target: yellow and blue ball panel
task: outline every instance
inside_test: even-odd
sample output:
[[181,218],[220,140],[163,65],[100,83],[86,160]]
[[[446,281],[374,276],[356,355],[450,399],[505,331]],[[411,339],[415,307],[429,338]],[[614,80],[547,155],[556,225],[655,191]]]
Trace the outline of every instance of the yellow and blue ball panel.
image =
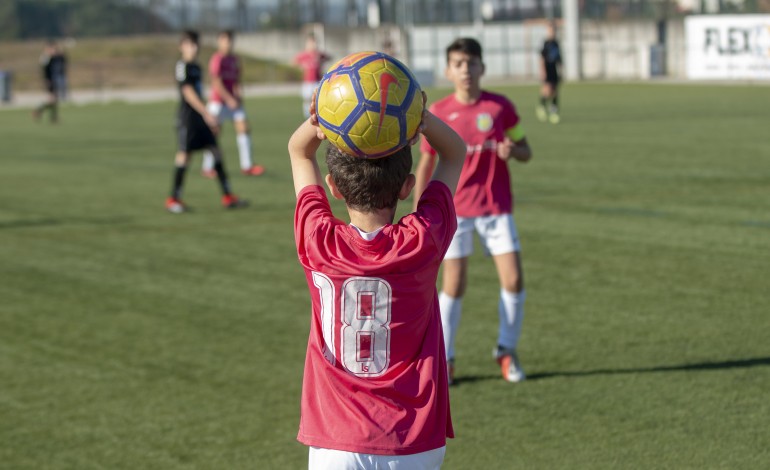
[[418,82],[405,65],[384,53],[376,52],[362,52],[349,55],[332,66],[322,79],[318,95],[318,116],[320,126],[331,142],[346,153],[363,158],[379,158],[389,155],[405,145],[414,134],[422,117],[423,105]]

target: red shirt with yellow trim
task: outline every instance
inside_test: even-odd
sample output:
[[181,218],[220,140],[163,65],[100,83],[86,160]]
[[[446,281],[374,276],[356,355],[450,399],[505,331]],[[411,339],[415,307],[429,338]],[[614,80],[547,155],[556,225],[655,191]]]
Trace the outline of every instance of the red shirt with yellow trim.
[[[464,104],[457,101],[454,95],[448,96],[432,105],[429,110],[457,132],[467,145],[467,154],[454,199],[457,215],[461,217],[472,217],[512,213],[513,209],[513,196],[507,162],[497,157],[497,143],[502,142],[506,136],[507,131],[517,126],[520,120],[512,103],[504,96],[482,90],[480,98],[473,104]],[[421,144],[421,151],[435,155],[435,151],[424,138]]]
[[385,225],[370,241],[365,240],[356,228],[334,218],[323,187],[307,186],[298,195],[294,227],[299,259],[305,272],[312,302],[311,324],[304,372],[298,440],[306,445],[352,452],[386,455],[407,455],[441,448],[453,433],[450,414],[446,362],[436,284],[439,267],[456,229],[456,218],[450,190],[443,183],[432,181],[421,196],[416,212],[405,216],[398,223]]

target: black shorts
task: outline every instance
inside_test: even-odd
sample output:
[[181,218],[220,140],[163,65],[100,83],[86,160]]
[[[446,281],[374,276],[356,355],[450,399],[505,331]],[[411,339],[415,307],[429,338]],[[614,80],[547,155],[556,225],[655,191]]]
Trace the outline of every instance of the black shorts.
[[210,128],[201,120],[200,124],[196,122],[181,123],[177,125],[178,150],[182,152],[191,152],[217,146],[217,140]]
[[558,85],[560,81],[560,78],[556,70],[550,70],[546,67],[546,72],[545,83],[547,83],[554,86],[554,87]]

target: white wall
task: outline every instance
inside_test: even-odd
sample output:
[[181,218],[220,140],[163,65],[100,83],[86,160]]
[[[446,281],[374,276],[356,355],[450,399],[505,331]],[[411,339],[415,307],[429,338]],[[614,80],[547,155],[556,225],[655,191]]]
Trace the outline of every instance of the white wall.
[[[389,37],[397,52],[396,56],[410,66],[429,86],[428,77],[441,79],[445,65],[445,47],[456,38],[463,36],[475,37],[483,44],[487,77],[535,80],[539,77],[539,52],[546,33],[546,21],[530,21],[511,23],[415,26],[405,32],[393,27],[371,28],[325,28],[319,24],[304,31],[314,30],[324,49],[336,60],[354,51],[381,50],[383,41]],[[655,22],[651,20],[601,21],[583,20],[581,24],[582,77],[588,79],[642,79],[650,77],[650,46],[657,41]],[[272,31],[237,35],[236,48],[238,53],[291,63],[295,54],[304,48],[304,33],[296,33]],[[677,20],[667,23],[667,44],[666,59],[668,76],[685,78],[685,45],[683,21]],[[562,39],[562,51],[568,49]]]

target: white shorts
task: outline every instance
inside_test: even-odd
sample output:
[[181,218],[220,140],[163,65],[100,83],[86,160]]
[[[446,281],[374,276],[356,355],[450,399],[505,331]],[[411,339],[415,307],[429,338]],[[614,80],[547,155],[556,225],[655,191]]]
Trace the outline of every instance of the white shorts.
[[246,114],[244,110],[240,105],[237,109],[232,109],[226,106],[222,103],[212,101],[207,104],[207,109],[213,116],[217,118],[218,122],[221,123],[227,120],[242,121],[246,121]]
[[387,455],[367,454],[328,449],[310,446],[308,470],[377,470],[381,469],[394,470],[438,470],[443,462],[446,446],[421,453],[405,455]]
[[444,259],[455,259],[469,257],[473,252],[473,229],[479,234],[486,255],[497,255],[520,251],[520,244],[516,226],[512,214],[495,215],[474,217],[457,217],[458,226]]
[[312,98],[313,94],[318,86],[319,86],[320,82],[303,82],[302,87],[302,96],[303,100],[309,102]]

